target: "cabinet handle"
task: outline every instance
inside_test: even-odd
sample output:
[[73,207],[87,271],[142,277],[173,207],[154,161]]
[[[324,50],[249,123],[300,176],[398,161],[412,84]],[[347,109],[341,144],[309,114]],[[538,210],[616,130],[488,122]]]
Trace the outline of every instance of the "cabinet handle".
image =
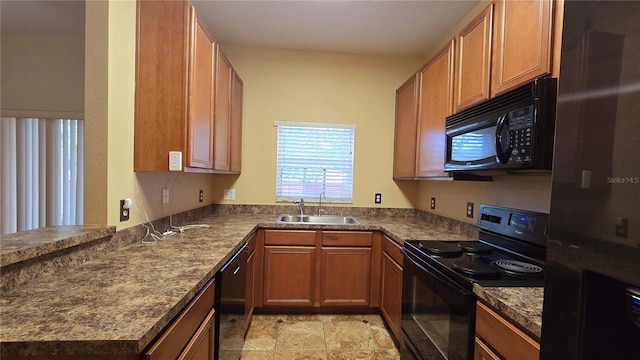
[[234,269],[233,273],[235,276],[240,270],[240,266],[237,266],[235,270]]

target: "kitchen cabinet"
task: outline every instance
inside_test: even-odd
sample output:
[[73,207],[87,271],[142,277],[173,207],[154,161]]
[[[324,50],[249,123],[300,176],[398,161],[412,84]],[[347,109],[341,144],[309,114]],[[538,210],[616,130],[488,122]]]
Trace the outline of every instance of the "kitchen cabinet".
[[277,305],[282,306],[313,306],[315,299],[315,276],[316,266],[315,231],[287,231],[265,230],[264,241],[263,299],[260,303],[264,306]]
[[453,97],[453,69],[454,39],[437,53],[414,75],[407,80],[396,92],[396,116],[394,140],[394,179],[398,180],[407,179],[430,178],[449,178],[448,174],[444,172],[444,154],[445,146],[444,142],[445,120],[446,116],[452,113]]
[[417,107],[418,75],[414,74],[400,87],[396,91],[396,105],[395,122],[394,145],[393,179],[401,179],[411,179],[415,178],[415,166],[417,146]]
[[[538,77],[552,73],[552,57],[553,53],[552,42],[554,31],[554,24],[552,10],[554,4],[552,0],[527,0],[523,1],[505,0],[494,0],[495,11],[494,32],[494,45],[492,65],[492,74],[491,97]],[[557,22],[556,27],[562,27],[561,21]]]
[[320,274],[320,306],[369,306],[371,296],[372,232],[354,232],[322,231],[322,240]]
[[444,47],[419,71],[420,83],[418,126],[418,144],[416,168],[416,177],[421,178],[448,178],[448,174],[444,172],[445,146],[445,125],[446,117],[452,113],[453,97],[454,40],[452,40]]
[[392,333],[399,344],[401,337],[401,318],[402,296],[403,255],[400,246],[391,239],[384,235],[382,242],[382,258],[381,281],[381,293],[380,310]]
[[489,98],[490,94],[490,85],[492,41],[493,11],[493,4],[491,4],[462,29],[456,38],[455,91],[455,110],[456,112],[470,105]]
[[232,93],[231,89],[232,85],[233,69],[231,64],[227,58],[218,47],[217,52],[215,90],[216,94],[215,101],[215,124],[214,129],[215,163],[214,170],[230,171],[230,154],[231,112],[231,97]]
[[[240,173],[238,161],[232,169],[231,149],[235,145],[230,142],[232,129],[232,105],[241,109],[242,95],[232,98],[232,66],[220,51],[213,35],[188,1],[137,1],[136,84],[135,101],[134,166],[135,171],[169,171],[169,151],[182,153],[180,168],[187,172]],[[233,120],[242,122],[240,110]],[[233,139],[240,143],[239,135],[235,134]]]
[[475,348],[474,359],[477,360],[485,359],[524,360],[538,360],[539,356],[540,346],[538,342],[526,334],[506,319],[501,316],[486,305],[478,300],[476,310]]
[[245,299],[245,316],[244,332],[245,334],[250,324],[255,307],[255,288],[256,284],[255,280],[256,264],[255,257],[256,259],[256,234],[254,233],[249,240],[247,248],[248,253],[247,264],[247,271]]
[[231,101],[231,114],[230,119],[231,123],[230,140],[230,172],[234,174],[239,174],[241,171],[242,136],[243,103],[243,87],[244,83],[234,68],[232,76]]
[[215,281],[211,280],[186,307],[151,346],[141,357],[146,360],[185,359],[209,359],[213,358],[215,329],[214,322],[214,303]]
[[264,230],[264,266],[261,279],[256,282],[262,285],[262,299],[255,302],[261,306],[336,307],[354,306],[359,307],[377,307],[379,294],[379,270],[374,259],[379,259],[380,248],[372,232],[349,231]]

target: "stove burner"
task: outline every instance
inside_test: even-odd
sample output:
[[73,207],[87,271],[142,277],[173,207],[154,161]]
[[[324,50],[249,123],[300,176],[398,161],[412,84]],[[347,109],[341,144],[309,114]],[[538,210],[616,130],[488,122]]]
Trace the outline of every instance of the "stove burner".
[[499,277],[501,272],[497,269],[485,263],[477,261],[457,261],[452,264],[452,269],[463,273],[468,275],[482,277]]
[[516,275],[527,275],[538,274],[543,271],[541,267],[536,265],[520,261],[514,260],[498,260],[494,262],[496,266],[504,270],[507,274]]
[[452,257],[456,257],[461,255],[463,251],[453,242],[427,241],[422,241],[419,243],[419,247],[428,253],[434,255],[439,256]]
[[489,254],[494,250],[490,246],[483,244],[478,241],[466,241],[462,242],[458,242],[456,245],[466,253],[476,254],[479,255],[484,255]]

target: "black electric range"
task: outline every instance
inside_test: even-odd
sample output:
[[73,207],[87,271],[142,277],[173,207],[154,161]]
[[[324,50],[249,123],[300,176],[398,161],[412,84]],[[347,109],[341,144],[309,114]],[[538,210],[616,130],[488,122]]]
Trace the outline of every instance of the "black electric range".
[[480,205],[477,225],[479,229],[479,238],[466,241],[448,241],[408,240],[404,242],[404,252],[409,258],[418,259],[431,265],[433,271],[441,273],[438,277],[447,281],[454,281],[466,289],[472,289],[474,283],[487,287],[497,286],[504,287],[544,287],[544,275],[546,244],[546,233],[548,222],[548,214],[487,205]]

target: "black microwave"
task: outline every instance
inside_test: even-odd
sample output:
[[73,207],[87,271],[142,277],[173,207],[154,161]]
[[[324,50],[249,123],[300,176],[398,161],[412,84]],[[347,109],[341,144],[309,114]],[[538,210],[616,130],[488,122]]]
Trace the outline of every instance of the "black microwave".
[[460,172],[464,171],[482,174],[523,171],[550,171],[552,167],[554,133],[556,110],[557,78],[539,78],[504,93],[463,110],[446,118],[446,142],[444,170],[450,172]]

